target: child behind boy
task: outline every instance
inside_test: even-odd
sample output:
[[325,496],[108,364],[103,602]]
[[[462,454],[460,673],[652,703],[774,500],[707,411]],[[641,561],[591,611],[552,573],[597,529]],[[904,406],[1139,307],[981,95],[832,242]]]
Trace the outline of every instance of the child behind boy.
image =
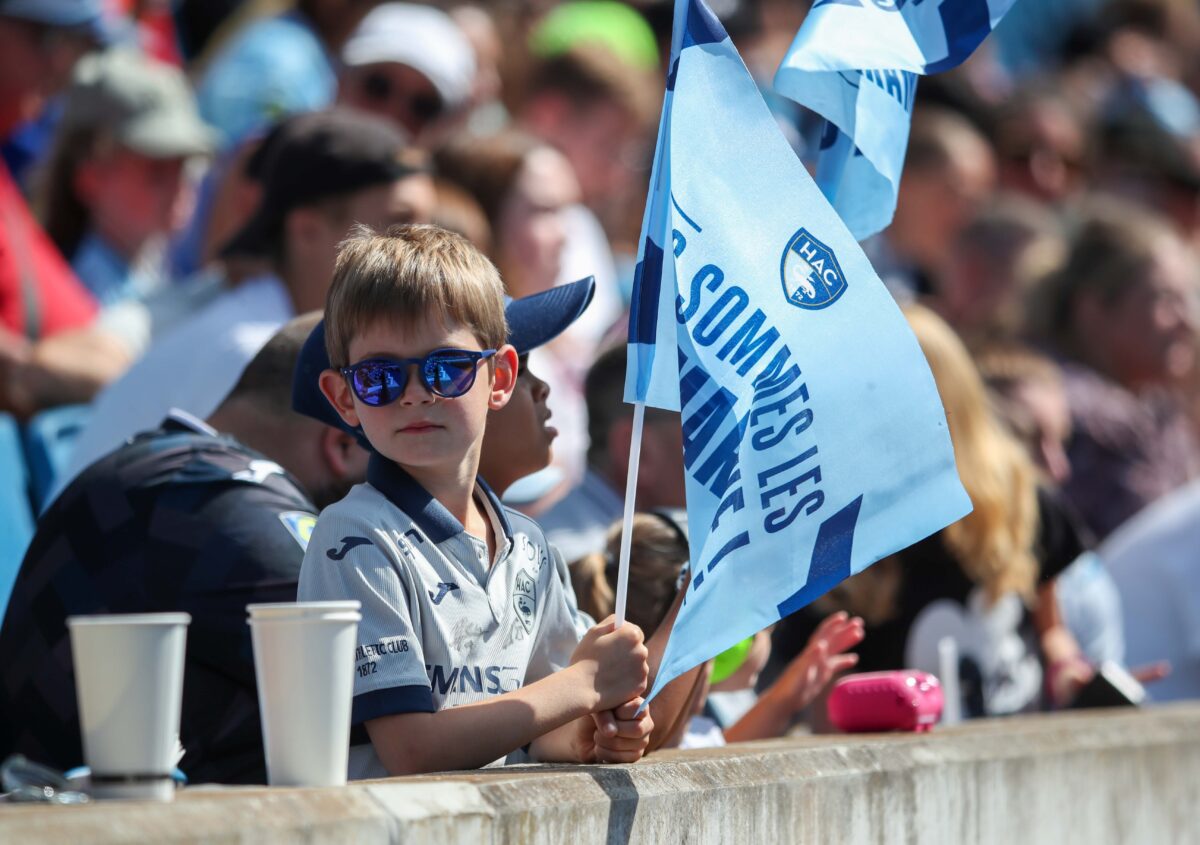
[[[673,725],[666,729],[662,747],[703,747],[782,736],[804,708],[814,701],[834,677],[856,665],[857,655],[845,652],[859,643],[864,637],[863,620],[839,611],[826,617],[812,634],[804,650],[789,663],[778,679],[759,695],[752,707],[733,723],[722,726],[714,719],[700,715],[710,691],[731,692],[753,688],[771,653],[770,632],[762,631],[749,642],[740,645],[673,680],[669,686],[691,687],[690,706],[684,707]],[[685,584],[689,550],[686,513],[676,509],[664,509],[635,515],[632,527],[627,619],[637,624],[652,637]],[[588,613],[608,614],[613,607],[621,526],[619,522],[610,527],[606,552],[589,555],[571,564],[570,571],[581,609]]]
[[640,629],[607,620],[580,637],[566,570],[533,521],[505,508],[476,475],[487,414],[506,405],[518,371],[516,351],[506,343],[503,290],[496,268],[462,237],[432,226],[407,226],[380,235],[361,227],[341,246],[326,309],[326,338],[331,367],[320,375],[321,390],[349,426],[360,426],[374,449],[366,483],[323,512],[315,529],[300,573],[299,600],[358,599],[362,604],[352,717],[351,778],[468,768],[499,762],[518,748],[537,760],[631,762],[641,757],[653,726],[648,714],[635,715],[649,672]]

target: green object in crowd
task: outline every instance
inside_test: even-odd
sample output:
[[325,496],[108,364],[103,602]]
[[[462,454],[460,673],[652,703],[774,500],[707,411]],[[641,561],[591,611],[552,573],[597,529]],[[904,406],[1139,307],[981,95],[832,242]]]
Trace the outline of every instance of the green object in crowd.
[[551,10],[535,29],[530,40],[530,46],[534,54],[543,58],[549,58],[562,54],[577,45],[585,43],[601,44],[606,47],[622,61],[634,67],[654,71],[659,65],[659,52],[653,31],[642,15],[626,4],[612,0],[581,0],[562,4]]
[[749,655],[754,642],[754,637],[752,636],[737,643],[714,658],[710,680],[712,684],[716,684],[732,676],[743,664]]

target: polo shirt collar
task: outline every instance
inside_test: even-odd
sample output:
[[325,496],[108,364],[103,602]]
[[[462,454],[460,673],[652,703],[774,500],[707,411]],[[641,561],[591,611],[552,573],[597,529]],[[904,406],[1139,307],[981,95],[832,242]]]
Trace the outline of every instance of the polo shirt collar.
[[[366,480],[409,517],[434,544],[441,543],[465,531],[464,526],[439,502],[433,497],[409,474],[394,462],[377,453],[371,453],[369,460]],[[503,530],[505,542],[512,543],[512,530],[504,508],[494,493],[482,479],[477,477],[477,488],[487,499],[498,519]]]

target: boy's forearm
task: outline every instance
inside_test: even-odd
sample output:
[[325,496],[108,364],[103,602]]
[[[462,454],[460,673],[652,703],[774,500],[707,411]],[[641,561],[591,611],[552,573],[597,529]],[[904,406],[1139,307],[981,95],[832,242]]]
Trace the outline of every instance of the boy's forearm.
[[530,745],[529,752],[532,760],[539,762],[576,763],[592,762],[584,758],[584,754],[578,742],[582,732],[581,727],[578,723],[580,719],[592,720],[590,714],[575,719],[536,738]]
[[517,690],[479,702],[444,709],[435,713],[413,713],[379,718],[367,723],[367,730],[377,754],[391,775],[478,768],[495,760],[589,714],[595,705],[593,692],[572,667],[563,670]]

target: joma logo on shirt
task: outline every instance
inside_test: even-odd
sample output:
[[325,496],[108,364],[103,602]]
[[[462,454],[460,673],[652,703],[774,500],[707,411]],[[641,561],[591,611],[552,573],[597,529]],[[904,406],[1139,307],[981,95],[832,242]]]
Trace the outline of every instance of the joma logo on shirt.
[[326,552],[327,557],[332,560],[339,561],[343,560],[350,550],[359,546],[371,544],[371,540],[367,538],[354,536],[349,536],[341,538],[341,545],[340,549],[329,548]]
[[447,675],[447,666],[426,664],[426,668],[432,690],[435,694],[444,695],[453,692],[473,692],[491,694],[498,694],[515,690],[520,687],[520,680],[514,675],[518,668],[514,666],[460,666],[450,667]]
[[436,594],[432,591],[428,591],[431,600],[435,605],[439,605],[448,592],[459,590],[459,586],[455,583],[451,582],[439,582],[437,586],[439,591]]

